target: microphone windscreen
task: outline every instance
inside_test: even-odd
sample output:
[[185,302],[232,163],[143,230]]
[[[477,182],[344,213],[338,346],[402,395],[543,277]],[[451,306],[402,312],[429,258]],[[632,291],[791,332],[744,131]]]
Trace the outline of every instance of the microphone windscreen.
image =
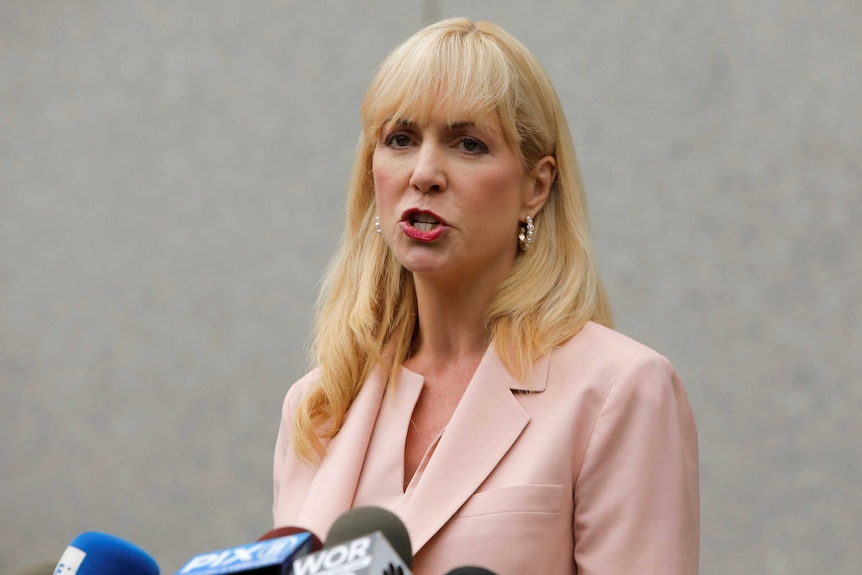
[[72,540],[56,566],[55,575],[159,575],[159,568],[155,560],[144,550],[118,537],[108,534],[94,531],[83,533]]
[[273,529],[259,537],[257,541],[263,541],[303,533],[309,533],[311,540],[310,552],[316,552],[322,548],[322,542],[314,533],[302,528],[290,526],[286,526]]
[[445,575],[497,575],[496,573],[485,568],[476,566],[461,566],[450,571]]
[[37,563],[27,566],[18,569],[7,573],[6,575],[53,575],[57,565],[57,561],[45,561],[43,562]]
[[405,564],[412,570],[412,547],[406,527],[402,521],[393,513],[380,507],[366,506],[352,509],[341,516],[334,522],[326,538],[324,549],[330,548],[376,531],[380,531]]

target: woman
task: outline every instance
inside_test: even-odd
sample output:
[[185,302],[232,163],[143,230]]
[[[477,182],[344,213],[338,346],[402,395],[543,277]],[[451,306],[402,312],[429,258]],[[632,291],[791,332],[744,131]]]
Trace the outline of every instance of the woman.
[[682,384],[666,358],[613,330],[610,309],[595,266],[589,239],[586,208],[573,148],[561,107],[545,72],[522,44],[494,25],[455,19],[433,24],[416,34],[386,57],[362,104],[363,129],[350,187],[345,232],[320,298],[314,354],[315,368],[288,391],[274,455],[274,524],[302,526],[324,537],[335,518],[354,506],[375,505],[391,509],[405,522],[413,543],[415,573],[436,575],[465,564],[481,565],[499,573],[644,573],[685,574],[697,572],[699,531],[697,441],[693,416]]

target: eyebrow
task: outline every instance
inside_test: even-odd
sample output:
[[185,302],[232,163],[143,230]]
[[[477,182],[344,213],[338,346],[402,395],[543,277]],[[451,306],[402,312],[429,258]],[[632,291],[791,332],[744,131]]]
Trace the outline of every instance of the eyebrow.
[[[447,130],[456,130],[473,127],[482,129],[484,130],[495,131],[486,125],[477,123],[473,121],[458,121],[447,125]],[[406,119],[398,119],[391,123],[399,127],[412,128],[418,125],[414,121]]]

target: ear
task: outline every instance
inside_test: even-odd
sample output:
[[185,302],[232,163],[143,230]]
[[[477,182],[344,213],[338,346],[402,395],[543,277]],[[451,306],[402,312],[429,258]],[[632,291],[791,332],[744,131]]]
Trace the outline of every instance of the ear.
[[536,164],[528,175],[523,201],[523,209],[528,213],[533,216],[541,210],[548,198],[557,174],[556,161],[553,156],[543,156]]

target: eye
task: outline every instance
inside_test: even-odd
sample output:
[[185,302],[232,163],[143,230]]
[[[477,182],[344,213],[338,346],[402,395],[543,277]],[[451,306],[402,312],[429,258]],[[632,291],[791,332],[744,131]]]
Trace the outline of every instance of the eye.
[[400,132],[396,132],[387,136],[384,140],[384,145],[395,148],[405,148],[411,145],[411,138],[406,134]]
[[487,146],[478,139],[471,137],[463,137],[457,143],[460,148],[465,152],[472,154],[486,153],[488,150]]

